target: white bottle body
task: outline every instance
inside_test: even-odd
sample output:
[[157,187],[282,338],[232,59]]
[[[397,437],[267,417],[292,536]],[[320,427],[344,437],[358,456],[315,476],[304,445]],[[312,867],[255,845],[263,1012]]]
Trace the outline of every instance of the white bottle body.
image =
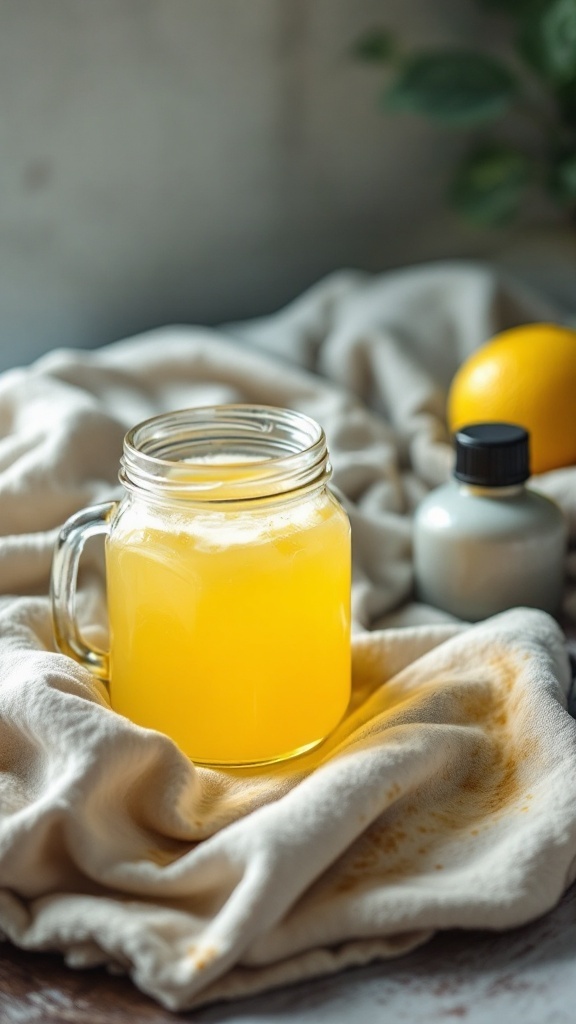
[[421,504],[416,513],[414,529],[414,566],[418,599],[442,609],[465,621],[478,621],[514,606],[537,607],[557,616],[561,607],[567,542],[567,529],[563,514],[555,503],[521,484],[510,487],[478,487],[454,480],[432,492]]

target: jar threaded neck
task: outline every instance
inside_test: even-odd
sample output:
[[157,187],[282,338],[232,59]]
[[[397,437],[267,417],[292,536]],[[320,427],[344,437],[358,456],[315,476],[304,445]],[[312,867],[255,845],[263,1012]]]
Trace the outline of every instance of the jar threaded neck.
[[134,493],[158,500],[216,503],[251,500],[276,496],[319,485],[327,480],[331,471],[324,431],[313,419],[297,411],[262,405],[232,404],[185,409],[160,415],[139,424],[126,434],[119,477],[122,484]]

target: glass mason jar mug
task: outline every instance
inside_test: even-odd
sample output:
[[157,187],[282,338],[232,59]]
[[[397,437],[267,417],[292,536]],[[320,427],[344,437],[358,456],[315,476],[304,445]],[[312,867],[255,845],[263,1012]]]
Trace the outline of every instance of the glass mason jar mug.
[[[312,419],[293,411],[264,406],[230,405],[184,410],[155,417],[136,426],[126,435],[120,475],[126,493],[122,500],[85,509],[67,521],[57,542],[52,571],[52,599],[55,635],[59,648],[108,681],[112,707],[139,725],[164,731],[194,762],[220,766],[275,762],[304,752],[321,743],[345,713],[350,694],[350,530],[347,516],[327,486],[331,471],[324,432]],[[106,533],[107,600],[110,632],[110,654],[94,650],[84,641],[74,616],[77,566],[86,539]]]

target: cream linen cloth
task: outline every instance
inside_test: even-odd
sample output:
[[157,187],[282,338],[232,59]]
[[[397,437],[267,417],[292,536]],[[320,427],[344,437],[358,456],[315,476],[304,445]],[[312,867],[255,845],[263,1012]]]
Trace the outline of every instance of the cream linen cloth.
[[[576,725],[565,709],[570,676],[563,634],[545,613],[519,608],[472,627],[411,601],[410,515],[420,496],[450,473],[452,455],[443,414],[447,386],[460,360],[498,329],[529,319],[555,319],[555,312],[479,266],[440,265],[374,278],[354,273],[335,274],[276,317],[214,331],[181,327],[161,330],[94,352],[58,351],[0,377],[0,763],[0,927],[8,939],[25,948],[61,950],[71,966],[105,964],[128,972],[137,986],[173,1010],[245,994],[412,949],[439,928],[505,928],[527,921],[552,907],[576,873]],[[312,415],[326,426],[336,485],[353,520],[355,622],[353,699],[347,717],[319,752],[277,769],[223,773],[194,767],[165,736],[139,728],[109,710],[104,689],[85,670],[55,651],[46,594],[53,541],[59,524],[81,505],[119,494],[116,476],[123,434],[134,422],[168,409],[233,400],[288,405]],[[576,468],[542,476],[536,483],[562,503],[573,533],[576,527]],[[86,555],[84,615],[98,635],[102,609],[96,584],[99,561]],[[576,604],[569,584],[564,613],[573,617]]]

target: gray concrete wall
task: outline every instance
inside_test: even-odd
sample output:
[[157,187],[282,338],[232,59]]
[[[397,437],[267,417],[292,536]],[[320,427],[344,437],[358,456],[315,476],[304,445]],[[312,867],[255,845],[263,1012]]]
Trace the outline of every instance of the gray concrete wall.
[[477,38],[482,24],[470,0],[79,0],[0,0],[0,367],[22,362],[55,345],[93,346],[166,321],[212,322],[270,311],[334,268],[350,265],[378,269],[433,257],[486,250],[487,238],[460,228],[440,203],[443,184],[461,140],[415,119],[382,116],[377,107],[379,74],[348,59],[349,44],[367,27],[383,20],[415,43]]

